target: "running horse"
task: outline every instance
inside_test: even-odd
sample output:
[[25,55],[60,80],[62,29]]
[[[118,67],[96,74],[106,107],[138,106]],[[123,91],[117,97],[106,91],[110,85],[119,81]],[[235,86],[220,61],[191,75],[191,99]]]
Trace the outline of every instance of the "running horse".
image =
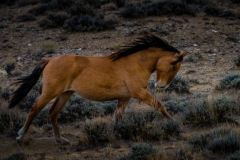
[[29,111],[28,116],[23,127],[19,130],[17,140],[21,142],[29,128],[29,127],[33,120],[46,105],[52,100],[56,98],[49,111],[49,115],[53,130],[53,134],[55,142],[61,144],[68,144],[69,141],[61,136],[58,126],[57,118],[62,109],[70,98],[75,92],[84,98],[95,101],[102,101],[119,100],[115,112],[115,123],[122,118],[122,115],[131,97],[132,98],[138,99],[153,107],[169,119],[173,119],[172,118],[161,103],[156,100],[147,90],[148,82],[151,74],[156,71],[156,78],[157,82],[155,85],[159,88],[165,89],[171,82],[179,70],[184,56],[188,53],[179,51],[164,40],[156,36],[150,34],[136,39],[131,43],[122,47],[121,49],[107,56],[102,56],[98,57],[94,56],[83,56],[71,54],[58,56],[53,58],[43,58],[34,69],[30,75],[17,79],[16,83],[21,83],[20,87],[14,91],[8,107],[12,108],[18,104],[29,92],[37,82],[41,75],[43,84],[41,95]]

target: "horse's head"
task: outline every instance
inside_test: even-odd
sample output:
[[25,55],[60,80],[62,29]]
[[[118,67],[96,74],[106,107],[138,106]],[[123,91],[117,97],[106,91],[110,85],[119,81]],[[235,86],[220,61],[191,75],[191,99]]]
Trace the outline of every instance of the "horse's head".
[[162,57],[158,60],[156,68],[157,72],[157,81],[155,85],[155,87],[159,88],[160,90],[165,89],[169,86],[172,81],[179,70],[183,60],[183,57],[187,55],[187,52],[182,52],[178,53],[166,54],[166,56]]

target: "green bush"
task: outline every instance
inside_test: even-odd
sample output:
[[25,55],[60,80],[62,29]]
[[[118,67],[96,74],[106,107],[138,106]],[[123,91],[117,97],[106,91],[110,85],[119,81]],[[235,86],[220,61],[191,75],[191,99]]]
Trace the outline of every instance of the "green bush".
[[2,99],[6,101],[10,99],[10,97],[13,92],[13,90],[11,88],[7,87],[3,89],[2,87],[0,94],[0,99]]
[[183,15],[183,14],[195,16],[198,11],[194,6],[187,5],[186,3],[171,1],[165,1],[163,2],[156,2],[144,5],[145,6],[141,7],[140,11],[146,15],[144,16],[153,16],[170,15],[174,15],[172,14],[179,15]]
[[235,152],[229,156],[226,157],[225,160],[240,160],[240,150]]
[[46,18],[42,19],[39,23],[40,27],[45,28],[49,28],[62,27],[67,19],[70,17],[66,12],[60,12],[56,13],[52,12],[49,12]]
[[50,123],[49,114],[49,108],[51,107],[45,107],[45,109],[44,107],[40,113],[39,113],[37,117],[34,118],[33,123],[34,125],[40,127],[42,126]]
[[58,47],[57,43],[51,40],[48,40],[44,41],[42,46],[43,50],[49,54],[56,52],[56,51]]
[[220,85],[215,89],[240,89],[240,74],[230,74],[228,75],[227,75],[220,80]]
[[218,122],[234,122],[236,121],[232,118],[232,114],[240,112],[239,111],[239,107],[238,107],[236,102],[233,100],[224,96],[217,98],[210,102],[210,104],[213,109],[213,111],[214,115]]
[[32,14],[36,16],[43,15],[48,9],[49,11],[49,7],[47,3],[43,4],[42,4],[38,6],[32,8],[27,12],[31,14]]
[[[102,102],[95,102],[84,99],[77,94],[74,94],[63,109],[62,110],[59,115],[58,120],[61,123],[73,122],[78,119],[82,120],[83,119],[91,119],[95,117],[99,117],[104,116],[111,114],[115,111],[116,105],[116,101]],[[48,115],[49,107],[45,107],[35,119],[34,124],[38,126],[41,126],[48,123],[50,119],[47,119]]]
[[85,129],[83,130],[87,137],[90,144],[95,145],[100,143],[104,143],[113,141],[115,138],[114,131],[114,127],[112,123],[107,119],[105,118],[99,118],[101,117],[90,120],[86,120],[86,121],[83,127]]
[[212,4],[211,0],[182,0],[182,2],[187,4],[198,5],[203,6]]
[[29,92],[31,93],[27,93],[29,94],[25,97],[24,98],[17,106],[18,108],[26,112],[27,112],[31,109],[33,105],[36,101],[39,95],[40,94],[34,91]]
[[234,152],[239,150],[240,148],[240,136],[238,134],[230,132],[232,133],[229,134],[224,137],[219,138],[215,138],[212,142],[207,145],[206,148],[210,150],[214,153],[221,154],[225,154],[234,153]]
[[132,4],[127,5],[124,9],[121,10],[120,15],[125,18],[137,18],[143,16],[143,15],[137,7]]
[[194,104],[190,105],[190,103],[188,109],[184,114],[184,124],[189,124],[193,126],[198,126],[202,127],[211,126],[214,124],[227,122],[234,123],[238,124],[236,120],[233,117],[234,113],[235,115],[239,113],[239,109],[235,100],[229,98],[224,96],[220,96],[208,101],[204,100],[205,99],[200,99],[195,102],[191,102]]
[[133,144],[131,148],[132,148],[132,150],[130,154],[129,153],[129,158],[133,160],[144,160],[157,158],[155,157],[157,152],[158,152],[157,148],[151,145],[152,144],[144,143],[136,143],[134,144]]
[[151,109],[143,110],[138,110],[130,109],[126,111],[123,115],[122,119],[119,121],[118,125],[115,126],[116,133],[118,133],[118,135],[117,136],[123,139],[131,139],[136,141],[138,139],[136,138],[147,139],[159,139],[163,133],[163,132],[159,123],[157,123],[162,117],[162,115],[154,109],[150,108]]
[[163,130],[164,134],[164,138],[170,139],[168,138],[174,137],[178,138],[180,137],[180,133],[182,133],[182,131],[178,122],[174,121],[168,121],[164,123],[163,124],[161,128]]
[[183,120],[184,124],[188,124],[194,126],[204,127],[209,126],[207,127],[211,126],[217,122],[217,121],[212,112],[209,105],[208,104],[206,100],[198,100],[200,101],[196,101],[194,105],[190,106],[189,107],[188,111],[184,114],[184,118]]
[[31,21],[35,21],[36,19],[37,18],[33,15],[29,13],[25,13],[27,14],[23,14],[17,17],[18,21],[22,22]]
[[16,136],[16,132],[23,126],[25,119],[21,117],[16,114],[13,110],[8,110],[10,111],[0,111],[0,127],[1,133],[3,133],[9,136]]
[[190,90],[189,82],[182,77],[180,76],[175,76],[175,77],[169,86],[165,91],[167,92],[171,92],[174,91],[179,94],[184,93],[190,93],[189,88]]
[[211,16],[222,17],[235,17],[235,15],[232,11],[228,10],[224,10],[224,9],[217,7],[219,6],[213,5],[205,5],[203,9],[206,14]]
[[187,55],[187,57],[183,60],[186,62],[194,62],[195,63],[202,59],[202,56],[199,52],[195,52],[197,53]]
[[240,3],[240,1],[238,0],[229,0],[233,3]]
[[11,154],[4,158],[2,159],[5,160],[27,160],[27,156],[24,152],[18,151],[20,152],[16,152]]
[[11,72],[15,69],[15,63],[11,63],[7,64],[4,68],[6,72],[10,77],[12,74]]
[[41,1],[39,0],[18,0],[17,3],[19,6],[22,6],[33,5],[37,4]]
[[110,30],[115,28],[115,26],[116,22],[110,19],[108,20],[104,20],[104,17],[102,16],[101,15],[94,18],[91,16],[87,15],[84,15],[80,16],[75,16],[71,18],[71,19],[67,21],[65,28],[68,30],[73,31],[80,31],[84,32],[97,31]]
[[188,105],[187,101],[180,101],[180,102],[173,100],[169,100],[165,102],[163,102],[163,106],[165,106],[167,110],[171,115],[179,113],[184,113],[186,110],[188,106]]
[[114,3],[119,7],[123,7],[125,5],[126,1],[127,0],[112,0],[110,1]]
[[223,128],[217,128],[213,130],[196,136],[194,136],[191,138],[190,138],[188,142],[196,147],[200,147],[203,151],[205,149],[208,144],[212,142],[215,138],[219,138],[224,137],[230,133],[231,131],[227,129]]
[[239,55],[234,59],[233,60],[234,64],[238,67],[240,67],[240,55]]
[[75,1],[73,5],[68,9],[68,11],[71,15],[72,16],[79,15],[77,16],[85,15],[89,15],[94,16],[95,14],[94,8],[89,4],[84,4],[84,2],[82,1],[77,0],[79,1]]
[[14,5],[17,0],[1,0],[0,3],[0,5]]

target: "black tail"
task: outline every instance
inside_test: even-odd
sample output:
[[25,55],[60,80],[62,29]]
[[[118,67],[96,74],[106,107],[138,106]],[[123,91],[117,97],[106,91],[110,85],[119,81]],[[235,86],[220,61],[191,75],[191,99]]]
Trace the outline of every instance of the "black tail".
[[13,92],[13,96],[10,101],[8,107],[8,108],[12,108],[16,106],[29,92],[37,82],[43,71],[43,70],[48,63],[49,61],[49,59],[42,59],[38,65],[37,65],[29,76],[27,76],[17,79],[18,80],[14,83],[22,83],[20,87],[15,91]]

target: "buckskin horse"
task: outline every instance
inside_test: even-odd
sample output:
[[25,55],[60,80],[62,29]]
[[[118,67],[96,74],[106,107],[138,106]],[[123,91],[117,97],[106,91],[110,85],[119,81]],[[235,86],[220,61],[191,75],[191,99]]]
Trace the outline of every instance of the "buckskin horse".
[[70,142],[61,136],[59,131],[57,119],[60,112],[70,98],[75,92],[84,98],[95,101],[102,101],[119,100],[115,112],[115,122],[122,118],[122,115],[131,97],[132,98],[138,99],[153,107],[169,119],[172,119],[163,105],[154,98],[147,90],[148,82],[151,74],[156,70],[156,85],[160,88],[165,89],[171,82],[179,70],[184,56],[188,53],[179,51],[164,40],[151,34],[136,39],[131,43],[122,47],[121,49],[107,56],[102,56],[98,57],[94,56],[67,55],[63,55],[53,58],[43,58],[34,69],[30,75],[28,76],[17,79],[16,83],[21,83],[20,87],[15,91],[14,91],[8,107],[12,108],[18,104],[29,92],[31,89],[37,82],[41,75],[43,84],[42,91],[40,96],[29,112],[24,126],[19,130],[17,139],[20,143],[33,120],[46,105],[52,100],[56,98],[49,111],[49,114],[53,130],[54,139],[56,143],[67,144]]

